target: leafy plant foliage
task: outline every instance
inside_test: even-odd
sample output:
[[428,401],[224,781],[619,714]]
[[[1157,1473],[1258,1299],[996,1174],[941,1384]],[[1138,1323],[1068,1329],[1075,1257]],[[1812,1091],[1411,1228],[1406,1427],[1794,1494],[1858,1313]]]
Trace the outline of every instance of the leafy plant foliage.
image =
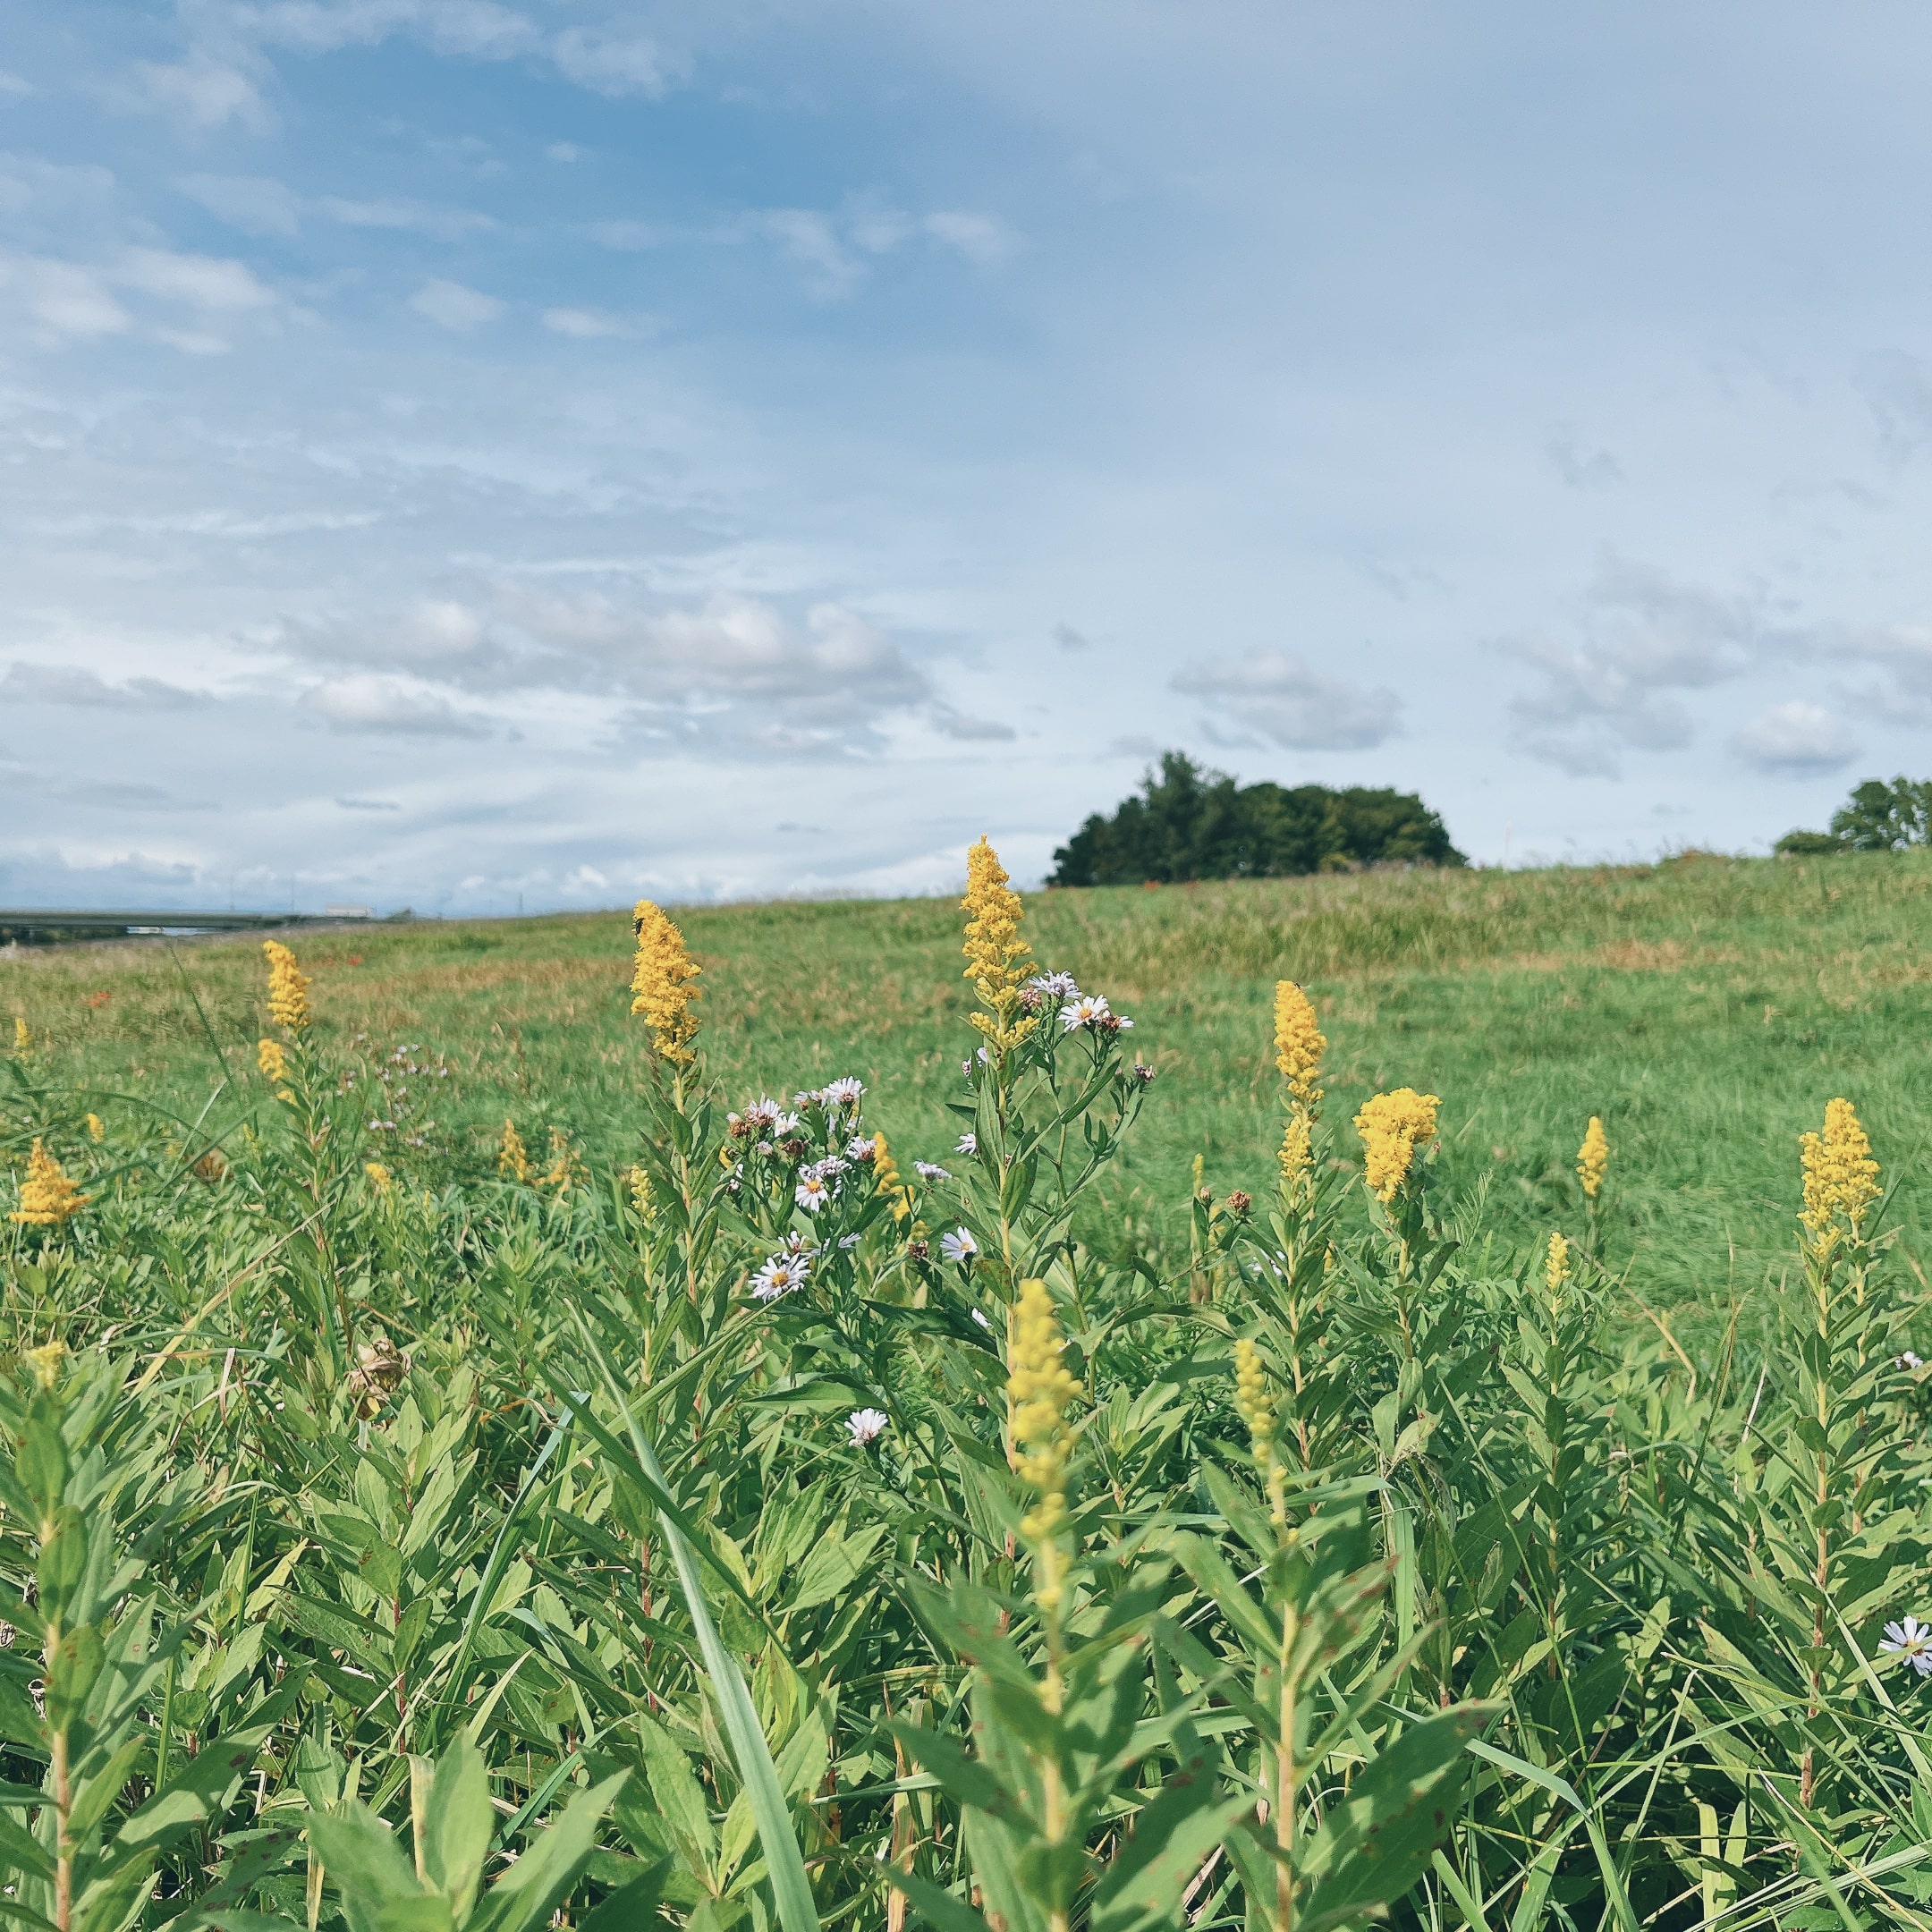
[[1836,852],[1902,851],[1932,843],[1932,781],[1915,781],[1901,776],[1889,783],[1873,778],[1855,785],[1845,805],[1833,814],[1828,833],[1794,830],[1777,841],[1777,852],[1791,856],[1822,856]]

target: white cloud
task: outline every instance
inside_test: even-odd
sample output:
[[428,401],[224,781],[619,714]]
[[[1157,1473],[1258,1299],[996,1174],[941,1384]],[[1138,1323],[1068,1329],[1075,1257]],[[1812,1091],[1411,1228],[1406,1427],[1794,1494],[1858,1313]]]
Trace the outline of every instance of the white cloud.
[[552,58],[564,77],[590,90],[612,97],[639,95],[660,97],[674,75],[657,43],[642,36],[620,33],[606,34],[574,26],[559,34],[552,45]]
[[964,211],[939,211],[926,216],[923,226],[928,233],[979,267],[994,267],[1008,258],[1015,251],[1016,241],[1011,231],[995,216]]
[[343,732],[391,733],[469,738],[487,735],[491,728],[486,719],[458,711],[445,695],[419,681],[379,674],[360,674],[325,682],[308,688],[300,699],[301,706]]
[[1800,774],[1818,773],[1842,767],[1856,754],[1858,747],[1847,725],[1831,711],[1809,701],[1793,700],[1769,707],[1749,723],[1734,736],[1733,748],[1747,762],[1766,772]]
[[746,227],[776,242],[782,255],[806,270],[808,292],[821,299],[834,300],[851,292],[861,271],[841,241],[829,216],[809,208],[763,210],[745,218]]
[[138,81],[152,100],[198,132],[218,130],[233,120],[253,131],[263,131],[274,120],[254,81],[242,69],[205,52],[196,50],[178,64],[138,63],[134,70]]
[[586,340],[610,337],[627,337],[637,334],[636,326],[625,319],[600,310],[574,308],[554,308],[545,310],[542,318],[544,326],[555,333],[569,337]]
[[495,298],[452,281],[435,277],[423,284],[410,300],[409,306],[438,326],[453,332],[468,333],[496,319],[503,311],[504,304]]
[[494,218],[476,211],[433,205],[402,199],[382,199],[360,202],[331,196],[322,198],[316,206],[327,219],[349,227],[415,232],[437,240],[453,240],[495,228]]
[[1315,671],[1300,659],[1279,651],[1260,650],[1236,663],[1209,663],[1187,667],[1172,678],[1173,690],[1216,700],[1214,715],[1221,724],[1292,750],[1366,749],[1380,744],[1397,731],[1402,706],[1397,695],[1385,689],[1366,690]]
[[5,70],[0,70],[0,94],[19,97],[28,96],[35,91],[30,83],[21,77]]
[[275,306],[278,298],[241,261],[152,248],[128,249],[114,273],[117,281],[159,298],[200,308],[208,312],[238,313]]
[[572,164],[582,157],[583,150],[576,144],[566,141],[558,141],[548,144],[544,151],[547,158],[558,164]]
[[0,299],[9,298],[37,339],[50,343],[92,340],[129,331],[132,319],[94,271],[74,264],[34,258],[0,258]]
[[292,236],[300,230],[301,204],[296,195],[282,182],[270,177],[205,174],[185,176],[175,184],[179,191],[229,226],[254,236]]

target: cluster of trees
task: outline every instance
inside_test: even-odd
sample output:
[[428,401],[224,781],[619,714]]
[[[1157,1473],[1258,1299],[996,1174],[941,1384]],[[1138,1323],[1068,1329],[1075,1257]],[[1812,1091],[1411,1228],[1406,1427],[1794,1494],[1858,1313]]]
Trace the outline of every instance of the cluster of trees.
[[1073,886],[1299,875],[1378,864],[1465,865],[1467,858],[1454,847],[1439,816],[1411,792],[1356,787],[1337,790],[1318,784],[1286,787],[1266,781],[1242,786],[1226,774],[1202,767],[1182,753],[1170,750],[1145,777],[1140,794],[1127,798],[1112,815],[1095,815],[1056,852],[1049,885]]
[[1826,855],[1843,852],[1899,851],[1932,843],[1932,781],[1913,781],[1900,775],[1889,784],[1880,779],[1865,780],[1853,789],[1845,805],[1833,814],[1828,831],[1793,830],[1776,842],[1777,853],[1794,856]]

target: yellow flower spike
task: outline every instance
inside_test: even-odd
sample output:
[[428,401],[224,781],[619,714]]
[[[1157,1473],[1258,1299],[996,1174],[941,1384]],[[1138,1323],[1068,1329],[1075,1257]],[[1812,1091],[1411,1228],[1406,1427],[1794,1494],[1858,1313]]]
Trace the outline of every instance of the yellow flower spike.
[[1549,1240],[1546,1263],[1545,1278],[1547,1290],[1553,1298],[1558,1298],[1571,1277],[1570,1244],[1560,1232],[1552,1232]]
[[1318,1024],[1314,1007],[1301,986],[1284,979],[1277,983],[1275,1005],[1275,1038],[1277,1067],[1286,1080],[1292,1099],[1312,1113],[1318,1109],[1324,1093],[1319,1082],[1322,1056],[1327,1043]]
[[287,1079],[287,1050],[278,1042],[266,1038],[258,1040],[257,1055],[258,1070],[272,1083],[279,1085]]
[[1822,1246],[1835,1239],[1835,1216],[1842,1215],[1854,1240],[1860,1236],[1866,1211],[1879,1194],[1879,1165],[1871,1156],[1868,1140],[1852,1103],[1841,1097],[1827,1103],[1823,1133],[1805,1132],[1801,1139],[1804,1207],[1800,1219]]
[[640,1219],[648,1225],[655,1222],[657,1212],[654,1186],[648,1170],[641,1165],[634,1165],[630,1172],[630,1184],[632,1204]]
[[85,1123],[90,1139],[96,1144],[101,1143],[105,1138],[105,1124],[98,1114],[90,1112],[86,1116]]
[[500,1142],[497,1169],[499,1175],[521,1182],[528,1182],[530,1174],[530,1165],[525,1145],[512,1119],[506,1117]]
[[1417,1148],[1434,1138],[1439,1097],[1404,1088],[1372,1097],[1360,1110],[1353,1123],[1363,1142],[1365,1159],[1364,1183],[1378,1200],[1388,1205],[1409,1176]]
[[26,1057],[32,1052],[34,1044],[32,1032],[22,1016],[15,1015],[13,1028],[13,1052],[16,1056]]
[[1594,1202],[1600,1193],[1610,1157],[1610,1149],[1601,1119],[1592,1114],[1577,1157],[1577,1171],[1586,1196]]
[[59,1339],[54,1339],[39,1347],[23,1352],[22,1358],[32,1368],[38,1386],[44,1391],[51,1391],[57,1382],[61,1366],[69,1352]]
[[551,1165],[538,1184],[555,1189],[560,1195],[569,1191],[580,1177],[581,1163],[565,1131],[554,1125],[549,1131]]
[[390,1169],[380,1163],[370,1162],[364,1165],[364,1174],[378,1193],[386,1196],[394,1191],[394,1179]]
[[1278,1427],[1275,1406],[1259,1352],[1251,1340],[1243,1337],[1235,1343],[1236,1409],[1250,1434],[1251,1449],[1268,1488],[1273,1521],[1278,1525],[1285,1522],[1285,1473],[1275,1455],[1274,1446]]
[[300,1033],[309,1025],[309,978],[300,970],[293,953],[283,944],[271,940],[263,942],[263,950],[269,965],[268,1005],[272,1020],[290,1031]]
[[970,1015],[972,1024],[1001,1051],[1018,1046],[1037,1028],[1037,1018],[1015,1019],[1021,987],[1032,967],[1030,951],[1020,930],[1024,907],[989,841],[984,835],[968,852],[968,888],[960,908],[968,913],[963,950],[968,964],[964,973],[987,1012]]
[[651,1030],[658,1054],[675,1066],[687,1066],[695,1060],[693,1046],[700,1024],[691,1007],[703,995],[692,983],[702,970],[691,958],[679,928],[652,901],[640,900],[632,915],[637,939],[632,983],[632,1014],[644,1017]]
[[32,1142],[27,1174],[21,1189],[21,1207],[9,1216],[17,1224],[51,1227],[61,1225],[88,1205],[92,1198],[80,1193],[78,1183],[66,1174],[56,1159],[47,1153],[40,1138]]
[[882,1131],[874,1134],[873,1170],[877,1178],[877,1191],[893,1199],[893,1213],[895,1220],[903,1221],[911,1211],[911,1192],[904,1184],[890,1151],[886,1135]]
[[1021,1532],[1037,1549],[1040,1561],[1036,1596],[1043,1609],[1056,1609],[1061,1597],[1064,1560],[1055,1540],[1067,1521],[1066,1471],[1072,1456],[1072,1436],[1065,1415],[1080,1393],[1080,1385],[1058,1360],[1064,1343],[1046,1283],[1031,1278],[1021,1283],[1019,1299],[1009,1312],[1007,1395],[1011,1466],[1039,1497],[1021,1524]]
[[1297,1106],[1290,1116],[1277,1157],[1284,1186],[1292,1192],[1310,1168],[1312,1155],[1309,1114]]

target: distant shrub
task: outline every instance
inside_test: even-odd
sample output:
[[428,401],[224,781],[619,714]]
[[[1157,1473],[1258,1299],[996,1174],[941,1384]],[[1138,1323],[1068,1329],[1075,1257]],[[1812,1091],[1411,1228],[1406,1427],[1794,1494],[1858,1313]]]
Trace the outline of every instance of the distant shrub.
[[1111,816],[1096,814],[1055,855],[1054,886],[1085,886],[1301,875],[1378,864],[1466,865],[1466,857],[1452,844],[1442,819],[1416,795],[1386,789],[1284,786],[1267,781],[1241,786],[1229,775],[1201,767],[1182,752],[1170,751],[1146,775],[1140,793],[1124,800]]

